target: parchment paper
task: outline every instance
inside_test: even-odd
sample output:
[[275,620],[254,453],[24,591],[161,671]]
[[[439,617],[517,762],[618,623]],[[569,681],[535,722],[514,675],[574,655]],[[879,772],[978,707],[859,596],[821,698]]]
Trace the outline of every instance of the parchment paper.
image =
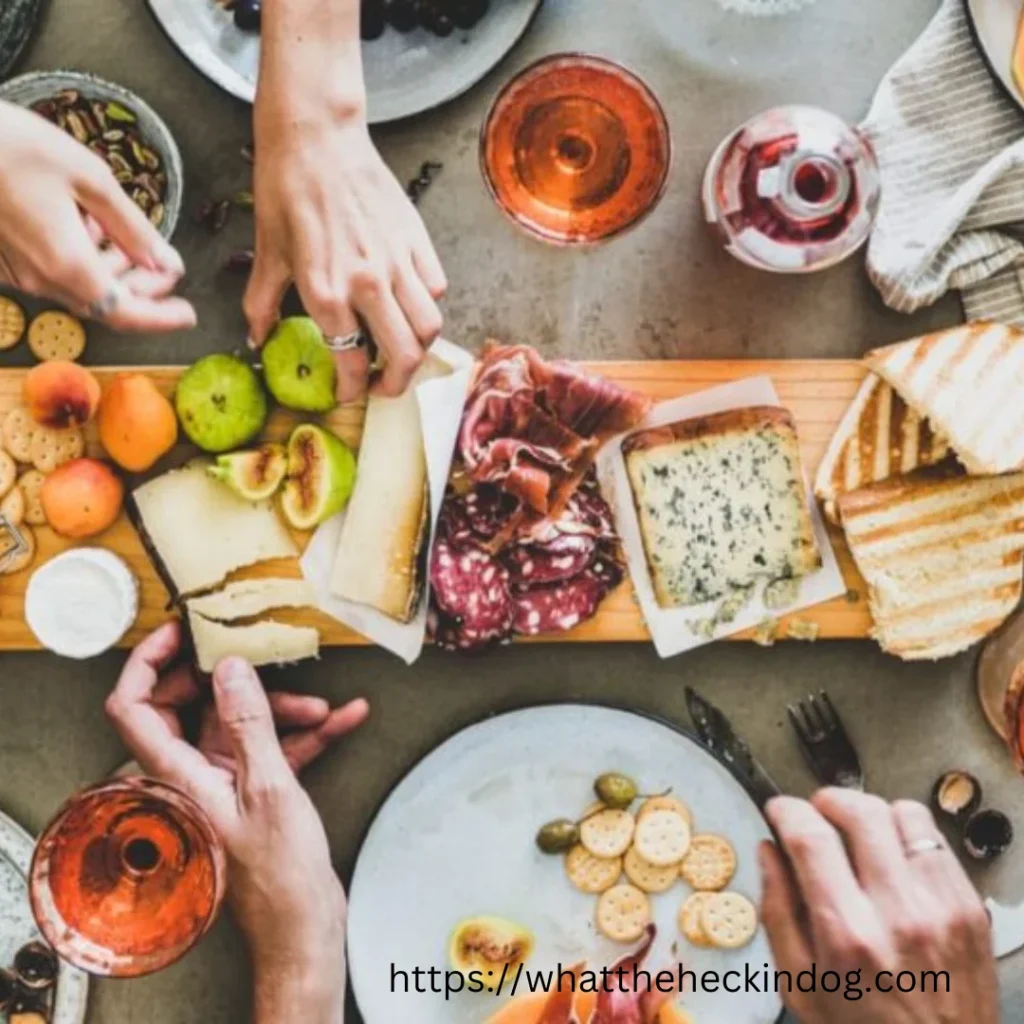
[[[719,624],[709,636],[699,635],[690,628],[713,617],[723,598],[700,605],[665,610],[658,605],[647,565],[637,514],[622,452],[624,433],[612,439],[602,448],[597,461],[597,470],[603,493],[612,507],[637,598],[658,653],[664,659],[756,625],[767,619],[816,605],[845,593],[846,587],[829,540],[828,533],[806,480],[807,499],[823,564],[821,569],[802,578],[798,600],[782,609],[769,609],[764,605],[763,592],[768,580],[758,585],[753,598],[738,613],[732,622]],[[640,425],[629,433],[690,418],[748,406],[781,405],[770,378],[764,376],[745,379],[657,405]]]
[[[427,586],[424,591],[417,614],[409,623],[399,622],[368,606],[337,598],[330,593],[330,581],[345,515],[343,511],[318,527],[300,561],[303,575],[314,589],[319,609],[411,664],[417,660],[424,645],[427,611]],[[459,425],[472,377],[474,357],[463,349],[445,340],[438,340],[429,351],[429,356],[440,360],[451,368],[450,374],[426,381],[415,388],[425,446],[430,500],[430,527],[428,539],[428,559],[449,474]]]

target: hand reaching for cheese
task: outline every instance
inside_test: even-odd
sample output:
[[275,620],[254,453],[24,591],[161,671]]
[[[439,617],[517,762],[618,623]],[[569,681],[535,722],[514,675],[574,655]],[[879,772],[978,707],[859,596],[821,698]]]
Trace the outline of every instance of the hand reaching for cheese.
[[[197,745],[185,740],[179,712],[202,699],[200,687],[190,667],[180,663],[170,666],[180,649],[180,627],[176,622],[158,629],[134,650],[107,702],[107,712],[125,743],[148,773],[187,792],[204,808],[224,842],[229,856],[229,900],[251,949],[256,983],[254,1022],[290,1020],[296,1006],[303,1006],[303,1020],[312,1024],[339,1024],[343,1013],[345,895],[332,866],[327,839],[320,816],[294,775],[366,719],[369,705],[359,699],[332,711],[322,699],[287,693],[267,694],[249,663],[231,657],[220,662],[213,676],[213,703],[204,708]],[[277,729],[289,731],[279,740]]]
[[[791,871],[777,849],[766,843],[761,854],[764,880],[762,915],[778,970],[791,972],[793,992],[783,997],[788,1009],[805,1024],[852,1024],[870,1020],[876,1024],[941,1024],[951,1021],[997,1024],[1000,1018],[998,986],[988,918],[982,902],[924,806],[908,800],[889,804],[878,797],[827,788],[809,802],[780,796],[768,805],[767,814],[789,859]],[[799,974],[816,969],[817,985],[804,973],[803,990],[797,991]]]

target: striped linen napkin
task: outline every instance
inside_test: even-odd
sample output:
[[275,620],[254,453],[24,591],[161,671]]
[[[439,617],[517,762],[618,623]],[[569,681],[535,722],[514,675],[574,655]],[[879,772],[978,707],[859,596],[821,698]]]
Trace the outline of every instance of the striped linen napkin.
[[962,0],[946,0],[925,32],[884,78],[862,129],[875,146],[882,170],[883,190],[880,214],[868,248],[868,272],[889,307],[908,314],[935,301],[950,289],[960,289],[967,318],[1024,323],[1024,115],[995,79],[975,43]]

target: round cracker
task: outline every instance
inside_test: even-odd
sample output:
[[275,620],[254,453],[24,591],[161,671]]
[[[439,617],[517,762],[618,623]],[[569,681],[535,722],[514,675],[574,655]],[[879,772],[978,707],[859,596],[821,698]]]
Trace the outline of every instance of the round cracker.
[[27,548],[26,552],[0,567],[0,575],[11,575],[27,568],[35,558],[37,547],[33,531],[28,526],[19,526],[19,532],[25,541]]
[[709,947],[711,943],[703,928],[702,915],[704,904],[711,894],[699,891],[690,894],[682,904],[677,914],[677,923],[680,933],[693,945],[700,947]]
[[39,471],[48,474],[68,462],[81,457],[85,450],[85,441],[84,434],[80,428],[74,427],[59,429],[37,426],[33,434],[30,449],[32,465]]
[[689,850],[680,867],[680,876],[695,889],[706,891],[720,890],[727,885],[735,873],[737,865],[736,853],[726,838],[713,834],[699,834],[692,838]]
[[634,942],[641,938],[651,921],[652,914],[650,902],[646,894],[633,885],[624,884],[615,886],[603,893],[598,902],[596,913],[596,923],[599,931],[613,941],[624,943]]
[[637,822],[634,839],[634,845],[641,856],[650,863],[659,867],[678,864],[686,854],[690,845],[691,830],[689,826],[682,816],[673,810],[657,809],[649,812]]
[[22,489],[16,484],[0,502],[0,512],[9,524],[15,526],[19,526],[25,521],[26,501]]
[[645,814],[655,810],[672,810],[679,814],[684,820],[692,831],[693,827],[693,816],[688,806],[682,801],[670,795],[650,797],[643,803],[637,815],[638,819]]
[[15,460],[21,463],[31,463],[31,443],[33,435],[37,426],[26,408],[19,406],[10,410],[4,418],[2,426],[2,439],[4,448]]
[[0,350],[11,349],[20,342],[25,332],[26,320],[24,311],[19,304],[9,297],[0,296]]
[[45,475],[37,469],[31,469],[22,474],[17,483],[25,496],[25,522],[32,526],[39,526],[46,525],[47,521],[41,498],[41,492],[45,479]]
[[12,456],[4,450],[0,449],[0,499],[7,495],[14,486],[17,480],[17,466]]
[[629,847],[634,834],[635,820],[629,812],[623,810],[605,809],[580,822],[580,841],[585,848],[597,857],[611,858],[623,855]]
[[747,897],[735,892],[708,893],[701,912],[701,924],[705,934],[712,945],[722,949],[737,949],[749,943],[757,931],[758,917],[755,905]]
[[644,859],[633,845],[627,851],[623,859],[623,867],[626,875],[631,882],[646,893],[663,893],[672,887],[678,880],[678,869],[676,865],[656,866]]
[[75,361],[83,354],[86,344],[86,334],[84,325],[75,317],[63,311],[51,310],[39,314],[31,322],[28,329],[28,345],[33,354],[41,361],[63,360]]
[[608,858],[595,857],[581,844],[577,844],[570,849],[565,858],[566,873],[574,886],[582,892],[590,894],[600,894],[614,886],[622,873],[622,861],[620,857]]

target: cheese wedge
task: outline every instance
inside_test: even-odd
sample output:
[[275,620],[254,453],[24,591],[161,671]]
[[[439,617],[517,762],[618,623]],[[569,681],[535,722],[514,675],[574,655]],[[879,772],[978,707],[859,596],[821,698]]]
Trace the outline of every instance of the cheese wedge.
[[188,622],[198,667],[202,672],[211,673],[222,658],[233,656],[242,657],[255,666],[288,664],[319,656],[319,632],[313,628],[292,626],[269,620],[250,625],[232,626],[212,621],[189,609]]
[[209,475],[204,461],[198,460],[182,469],[165,473],[132,492],[133,521],[167,581],[178,596],[185,596],[214,587],[237,569],[270,559],[296,557],[298,553],[295,543],[270,503],[246,501]]
[[427,470],[416,388],[422,382],[451,372],[447,364],[428,359],[416,374],[410,386],[400,398],[370,397],[361,441],[355,489],[345,515],[331,582],[331,592],[337,597],[373,607],[392,618],[406,623],[414,616],[421,590],[422,576],[421,551],[425,537],[429,510]]
[[815,482],[815,492],[829,521],[838,523],[837,498],[845,492],[940,462],[951,454],[948,443],[934,433],[930,423],[907,405],[886,381],[869,372],[840,423],[819,466]]
[[951,448],[970,473],[978,475],[1004,473],[1024,467],[1024,331],[1003,324],[973,323],[872,351],[864,358],[869,368],[886,380],[912,409],[930,421],[933,431],[948,439]]
[[316,603],[315,593],[308,582],[300,578],[260,578],[236,581],[215,592],[191,599],[187,603],[188,609],[210,619],[225,622],[256,616],[271,609],[313,607]]
[[937,659],[950,656],[968,648],[996,629],[1012,611],[1021,597],[1024,556],[1024,473],[974,478],[957,468],[934,467],[903,477],[894,478],[841,496],[837,506],[855,562],[867,581],[876,637],[883,649],[907,660]]

